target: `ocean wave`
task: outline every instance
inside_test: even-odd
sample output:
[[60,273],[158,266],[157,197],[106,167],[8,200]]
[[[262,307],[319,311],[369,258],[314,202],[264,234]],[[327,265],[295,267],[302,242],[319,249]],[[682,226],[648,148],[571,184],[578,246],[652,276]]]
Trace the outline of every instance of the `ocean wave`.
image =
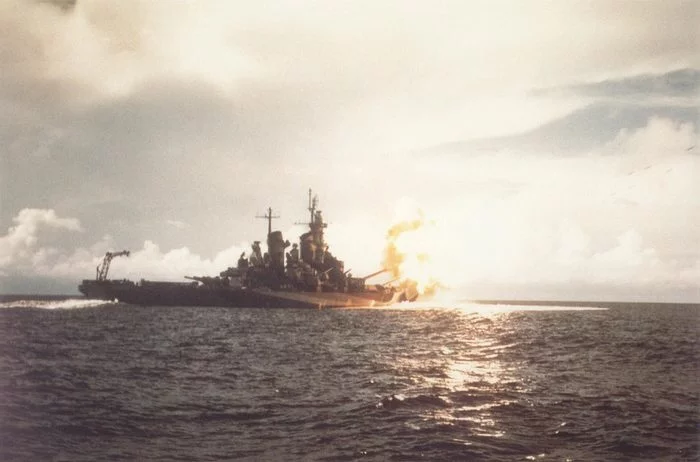
[[393,409],[404,406],[413,407],[448,407],[450,404],[449,398],[443,396],[424,394],[408,397],[402,394],[393,394],[384,398],[374,406],[378,408]]
[[[665,460],[698,460],[697,310],[636,306],[575,313],[528,312],[491,316],[452,310],[400,311],[213,309],[152,309],[119,305],[95,310],[65,310],[17,309],[0,312],[0,393],[3,397],[0,437],[0,460],[41,460],[58,453],[66,460],[348,460]],[[43,308],[101,306],[110,302],[51,296],[17,295],[14,300],[26,299],[23,305]],[[94,443],[98,441],[119,441],[117,449]]]

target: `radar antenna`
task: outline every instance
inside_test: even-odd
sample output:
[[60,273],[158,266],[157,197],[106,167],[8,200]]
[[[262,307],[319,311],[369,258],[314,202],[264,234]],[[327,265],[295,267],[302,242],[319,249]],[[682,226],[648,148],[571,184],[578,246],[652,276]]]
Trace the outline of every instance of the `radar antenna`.
[[318,195],[313,195],[312,197],[312,190],[310,187],[308,192],[309,198],[309,202],[308,209],[310,213],[310,223],[314,222],[315,211],[318,205]]
[[114,257],[123,256],[129,256],[131,251],[125,250],[118,252],[107,252],[105,255],[101,264],[97,266],[96,271],[96,281],[106,281],[111,261]]
[[323,221],[322,214],[321,210],[317,210],[319,200],[318,195],[314,195],[311,188],[308,191],[308,210],[310,214],[310,218],[308,223],[299,222],[295,222],[296,225],[300,225],[307,224],[312,230],[317,229],[325,228],[329,225]]

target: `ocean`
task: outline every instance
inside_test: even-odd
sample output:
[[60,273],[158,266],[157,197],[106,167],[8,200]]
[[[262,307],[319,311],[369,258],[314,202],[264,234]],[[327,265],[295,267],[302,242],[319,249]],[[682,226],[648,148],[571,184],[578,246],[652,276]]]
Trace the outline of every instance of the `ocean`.
[[187,461],[249,460],[254,461],[410,461],[414,460],[561,461],[699,460],[699,305],[660,304],[526,304],[426,303],[378,309],[301,310],[176,307],[142,307],[78,299],[26,297],[5,298],[0,304],[0,461],[112,461],[116,460]]

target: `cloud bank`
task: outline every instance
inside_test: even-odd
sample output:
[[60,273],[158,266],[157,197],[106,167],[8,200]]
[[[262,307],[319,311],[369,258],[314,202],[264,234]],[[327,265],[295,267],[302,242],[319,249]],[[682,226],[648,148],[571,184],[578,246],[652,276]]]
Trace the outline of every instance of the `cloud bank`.
[[[54,210],[38,209],[23,209],[14,220],[16,225],[10,228],[6,235],[0,236],[0,275],[4,276],[21,274],[32,275],[60,280],[65,287],[71,287],[77,280],[94,278],[95,270],[105,253],[116,249],[113,237],[107,236],[85,248],[75,235],[83,232],[78,219],[58,217]],[[127,261],[113,260],[111,267],[111,276],[118,278],[154,278],[170,280],[181,280],[184,275],[215,275],[235,262],[247,244],[232,246],[219,252],[212,258],[203,258],[184,247],[163,252],[156,243],[146,239],[141,249],[133,251]],[[54,244],[60,237],[64,237],[60,247]],[[73,246],[67,245],[67,241],[73,242]]]
[[[464,296],[481,297],[506,293],[523,297],[536,295],[538,287],[567,287],[572,298],[581,298],[581,294],[592,291],[593,298],[619,297],[694,300],[700,292],[700,196],[695,179],[700,171],[700,158],[686,148],[698,139],[693,127],[662,119],[651,119],[645,128],[630,133],[622,131],[614,142],[584,157],[526,159],[513,152],[430,164],[414,164],[401,171],[403,177],[421,184],[421,195],[416,204],[431,204],[424,209],[433,226],[420,244],[433,261],[439,279]],[[51,246],[52,233],[65,234],[73,244],[83,231],[78,219],[60,217],[52,210],[23,209],[15,219],[15,224],[0,240],[0,261],[3,274],[26,273],[61,279],[68,285],[80,279],[90,277],[105,250],[116,250],[114,239],[107,236],[88,247]],[[186,247],[163,251],[156,242],[148,240],[127,259],[114,260],[112,270],[113,277],[180,279],[185,275],[213,275],[234,264],[240,253],[248,249],[247,243],[229,247],[206,259]],[[342,223],[329,227],[329,240],[336,255],[345,256],[357,275],[372,272],[378,266],[386,232],[394,219],[389,218],[362,223]],[[285,234],[294,240],[294,227]],[[359,242],[366,252],[358,252]]]

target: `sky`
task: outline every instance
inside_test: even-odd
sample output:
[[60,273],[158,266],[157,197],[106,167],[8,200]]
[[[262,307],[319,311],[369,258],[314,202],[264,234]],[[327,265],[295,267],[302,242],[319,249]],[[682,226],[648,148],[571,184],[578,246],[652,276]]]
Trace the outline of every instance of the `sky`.
[[676,301],[700,302],[700,154],[698,148],[700,81],[700,5],[694,1],[359,1],[99,0],[57,1],[0,0],[0,293],[77,293],[78,281],[92,277],[105,251],[130,249],[131,257],[114,259],[110,274],[113,278],[182,280],[183,275],[213,275],[233,264],[253,240],[263,240],[267,224],[257,217],[271,207],[279,217],[272,224],[293,242],[304,230],[308,189],[314,188],[327,221],[330,250],[359,276],[380,269],[389,229],[399,221],[420,213],[427,225],[410,244],[430,257],[431,269],[453,294],[466,298]]

